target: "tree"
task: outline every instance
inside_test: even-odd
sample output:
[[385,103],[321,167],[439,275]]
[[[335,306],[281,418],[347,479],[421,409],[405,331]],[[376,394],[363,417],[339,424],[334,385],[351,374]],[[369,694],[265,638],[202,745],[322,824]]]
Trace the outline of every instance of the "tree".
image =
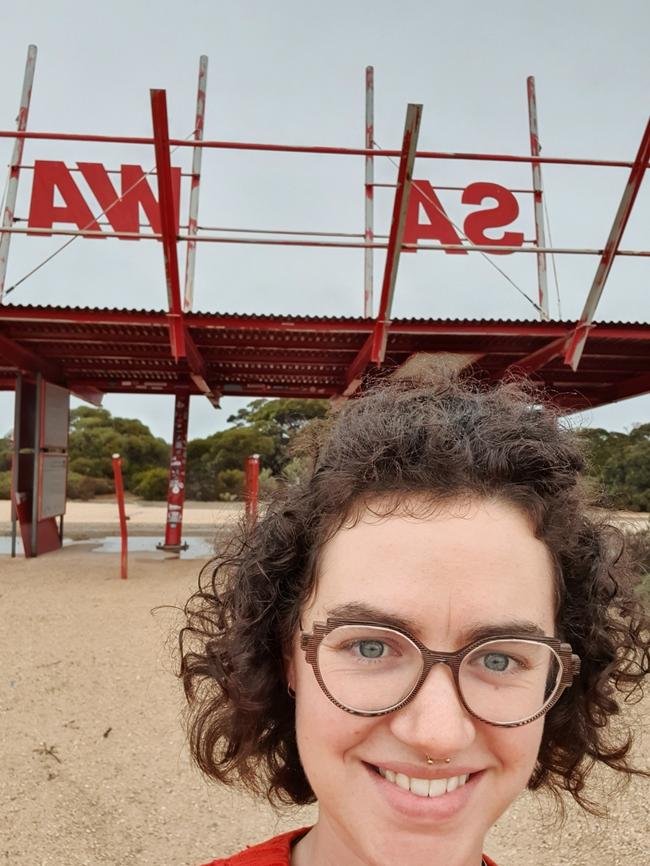
[[123,459],[122,471],[126,489],[132,490],[146,470],[167,467],[169,458],[169,446],[160,438],[154,437],[148,427],[136,419],[113,418],[106,409],[83,406],[72,410],[70,414],[69,458],[69,470],[76,475],[113,482],[112,453],[119,453]]
[[590,460],[589,471],[591,475],[604,490],[607,495],[609,504],[618,508],[645,511],[650,510],[650,423],[634,427],[629,434],[608,431],[601,429],[581,429],[578,434],[588,445],[588,453]]
[[251,427],[272,438],[274,443],[274,451],[268,462],[268,466],[274,475],[279,475],[289,461],[288,446],[292,438],[309,423],[316,419],[321,419],[326,416],[330,404],[328,400],[315,399],[283,398],[274,400],[258,399],[253,401],[228,418],[228,423],[233,423],[238,428]]
[[213,500],[241,495],[243,488],[243,470],[245,459],[249,456],[256,453],[260,455],[263,465],[274,455],[275,445],[274,440],[253,427],[234,427],[216,433],[204,439],[192,440],[188,445],[187,460],[186,493],[189,498],[204,500]]
[[0,472],[10,471],[12,463],[13,447],[13,442],[10,433],[4,436],[0,436]]

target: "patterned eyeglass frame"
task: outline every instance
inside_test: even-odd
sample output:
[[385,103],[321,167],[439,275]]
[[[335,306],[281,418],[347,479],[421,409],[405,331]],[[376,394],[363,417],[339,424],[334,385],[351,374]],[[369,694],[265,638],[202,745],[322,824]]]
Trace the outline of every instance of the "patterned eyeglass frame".
[[[301,632],[300,647],[304,650],[307,663],[311,665],[318,684],[330,701],[340,709],[351,714],[364,717],[382,716],[397,711],[414,699],[434,665],[440,663],[445,664],[451,669],[458,697],[466,711],[476,719],[496,727],[517,727],[529,724],[547,713],[557,702],[566,689],[571,686],[581,667],[580,657],[573,653],[571,645],[556,638],[532,636],[528,634],[500,634],[479,639],[452,653],[432,651],[406,630],[386,623],[353,619],[328,618],[326,623],[314,622],[311,633]],[[318,663],[318,650],[322,641],[327,635],[340,626],[368,626],[393,631],[409,639],[419,650],[423,659],[423,668],[419,678],[409,693],[398,703],[388,708],[376,711],[361,711],[345,706],[330,693],[321,675]],[[460,689],[459,672],[463,659],[471,652],[482,645],[501,640],[519,640],[549,646],[559,658],[562,668],[562,674],[555,693],[540,710],[529,718],[508,723],[494,722],[484,718],[476,713],[467,705]]]

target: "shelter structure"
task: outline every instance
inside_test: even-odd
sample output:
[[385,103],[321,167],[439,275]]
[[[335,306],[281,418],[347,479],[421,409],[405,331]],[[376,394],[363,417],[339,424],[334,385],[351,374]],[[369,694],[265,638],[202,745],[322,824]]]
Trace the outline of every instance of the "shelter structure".
[[[151,90],[152,136],[148,138],[27,131],[27,118],[36,51],[30,46],[17,131],[0,131],[0,136],[15,140],[0,237],[0,388],[17,390],[13,500],[26,548],[32,555],[57,546],[62,533],[61,484],[65,484],[66,441],[60,435],[63,393],[72,393],[98,405],[105,393],[174,394],[175,410],[164,549],[179,551],[181,544],[186,442],[190,396],[200,396],[218,407],[221,396],[345,398],[382,370],[399,367],[421,352],[449,355],[481,377],[495,381],[516,370],[527,374],[565,411],[583,409],[650,392],[650,324],[596,321],[597,306],[616,256],[650,256],[650,250],[622,250],[621,240],[650,159],[650,121],[632,162],[540,156],[533,78],[528,80],[530,155],[417,151],[422,105],[408,105],[401,149],[380,151],[374,143],[373,70],[366,69],[366,140],[362,149],[203,140],[208,58],[200,61],[195,130],[191,141],[169,138],[165,90]],[[226,149],[356,156],[364,161],[365,227],[358,235],[266,230],[202,230],[198,218],[202,152]],[[235,243],[358,248],[364,251],[363,317],[243,315],[192,311],[197,243]],[[2,302],[10,236],[20,233],[146,239],[160,244],[165,264],[167,308],[144,310],[22,305]],[[394,319],[392,312],[400,255],[417,250],[482,253],[530,253],[537,261],[537,320]],[[613,166],[627,171],[627,182],[604,247],[592,250],[548,247],[544,237],[542,164]],[[122,193],[117,192],[100,164],[77,164],[104,210],[91,214],[62,163],[35,162],[29,224],[22,227],[14,213],[23,144],[29,138],[119,143],[154,148],[158,197],[156,201],[145,174],[121,166]],[[494,184],[474,184],[463,191],[464,202],[481,206],[486,199],[497,200],[497,208],[479,210],[460,228],[449,221],[431,184],[412,179],[416,160],[523,162],[531,166],[532,188],[512,191]],[[599,263],[580,318],[574,323],[549,319],[546,257],[551,254],[592,254]],[[392,216],[388,235],[375,235],[373,200],[375,159],[395,159],[397,168]],[[171,168],[170,147],[192,147],[193,158],[187,220],[182,228],[179,215],[180,171]],[[514,192],[531,194],[535,220],[535,239],[526,243],[521,233],[506,230],[517,214]],[[373,301],[373,250],[387,250],[379,298]],[[185,281],[181,287],[178,244],[186,246]],[[139,209],[146,213],[152,230],[140,232]],[[54,190],[64,197],[66,207],[54,206]],[[498,239],[486,228],[504,227]],[[59,431],[49,442],[44,429]],[[58,535],[51,520],[60,514]]]

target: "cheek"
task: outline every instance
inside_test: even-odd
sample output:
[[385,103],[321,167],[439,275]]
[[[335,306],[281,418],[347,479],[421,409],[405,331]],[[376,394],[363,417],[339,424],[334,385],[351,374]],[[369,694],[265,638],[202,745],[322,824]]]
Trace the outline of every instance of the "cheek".
[[357,746],[366,740],[379,720],[361,718],[345,712],[334,705],[321,690],[311,668],[303,662],[302,666],[296,667],[297,678],[296,699],[296,735],[301,761],[315,791],[320,785],[324,766],[329,777],[336,773],[337,762],[345,761],[346,755]]
[[521,776],[525,785],[532,774],[536,762],[544,730],[544,718],[518,728],[502,729],[495,728],[492,737],[492,749],[499,757],[502,764]]

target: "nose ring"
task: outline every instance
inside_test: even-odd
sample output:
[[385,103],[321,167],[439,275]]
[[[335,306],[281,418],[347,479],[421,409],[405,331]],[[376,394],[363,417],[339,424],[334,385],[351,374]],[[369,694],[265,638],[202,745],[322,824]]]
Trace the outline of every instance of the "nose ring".
[[[435,759],[432,757],[427,753],[425,756],[426,764],[431,765],[438,762],[442,762],[441,759]],[[448,757],[444,759],[444,763],[449,764],[452,758]]]

